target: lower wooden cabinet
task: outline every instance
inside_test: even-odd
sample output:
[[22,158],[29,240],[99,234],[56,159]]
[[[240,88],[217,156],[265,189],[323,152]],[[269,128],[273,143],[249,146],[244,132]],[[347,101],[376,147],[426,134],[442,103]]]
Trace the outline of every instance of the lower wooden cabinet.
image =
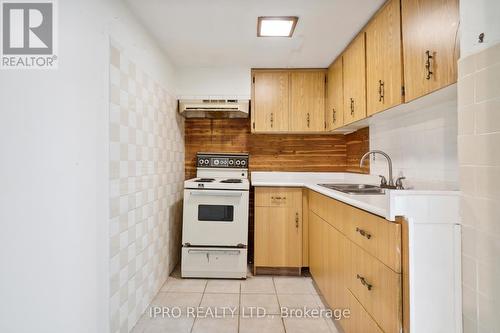
[[[340,324],[346,333],[370,333],[374,332],[399,333],[403,331],[403,297],[402,290],[404,271],[401,262],[402,243],[401,225],[384,219],[318,193],[300,188],[257,187],[255,190],[254,269],[259,267],[274,268],[300,268],[307,262],[312,276],[331,309],[350,309],[350,317],[341,319]],[[308,247],[308,251],[304,251],[303,246]],[[309,257],[304,259],[304,252]]]
[[[346,333],[358,332],[363,333],[379,332],[392,333],[400,333],[402,328],[402,271],[395,271],[388,264],[400,268],[402,263],[397,264],[386,258],[397,258],[401,261],[401,253],[391,253],[401,251],[401,227],[396,223],[390,222],[351,206],[311,191],[308,196],[309,200],[309,267],[312,275],[330,307],[334,309],[351,309],[351,316],[340,321],[341,325]],[[350,232],[356,228],[365,230],[363,238],[374,242],[366,244],[358,239],[359,232]],[[366,237],[368,231],[370,236]]]
[[274,188],[260,187],[255,189],[255,216],[254,239],[254,267],[302,267],[302,188]]

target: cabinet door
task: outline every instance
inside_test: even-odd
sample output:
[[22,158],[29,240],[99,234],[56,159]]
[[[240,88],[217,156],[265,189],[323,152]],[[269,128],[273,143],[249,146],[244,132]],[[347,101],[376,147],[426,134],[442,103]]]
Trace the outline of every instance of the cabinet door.
[[[302,267],[302,189],[288,189],[285,192],[281,189],[271,189],[262,191],[256,191],[255,224],[255,229],[254,233],[255,241],[255,256],[254,260],[255,266],[272,267]],[[274,193],[282,193],[287,193],[278,195],[282,198],[286,196],[286,204],[282,205],[274,205],[272,201],[267,204],[265,198]],[[262,203],[267,206],[258,206],[257,203]]]
[[347,281],[351,268],[350,242],[345,236],[332,226],[328,225],[327,230],[327,244],[324,252],[326,253],[328,258],[327,267],[327,290],[325,294],[328,304],[332,309],[337,308],[346,308],[347,306],[346,294],[347,290]]
[[366,35],[367,101],[367,114],[371,115],[402,103],[402,60],[401,37],[400,8],[400,4],[399,0],[390,0],[372,20],[369,24],[366,30]]
[[316,283],[323,293],[325,291],[326,281],[326,253],[325,248],[327,239],[325,238],[324,228],[326,228],[326,223],[313,212],[309,210],[309,263],[310,271]]
[[349,283],[350,289],[353,294],[383,330],[388,333],[399,333],[402,328],[402,304],[401,300],[402,294],[402,285],[401,274],[395,272],[375,258],[359,247],[353,244],[351,253],[352,269],[349,279]]
[[252,131],[257,132],[286,132],[289,128],[288,116],[289,112],[289,73],[286,71],[263,71],[263,72],[253,72],[253,87],[252,110],[251,114],[252,120]]
[[344,53],[343,59],[344,79],[344,124],[347,124],[366,118],[366,84],[365,53],[365,33],[360,33],[349,46]]
[[290,131],[295,132],[317,132],[324,131],[325,90],[325,73],[322,69],[321,71],[295,71],[291,72],[291,97],[290,120]]
[[342,56],[339,56],[328,69],[327,90],[327,106],[325,115],[327,130],[333,130],[343,125],[343,63]]
[[458,0],[402,0],[402,18],[405,92],[405,100],[409,101],[451,84],[457,82],[457,62],[459,49],[458,42],[458,23],[459,19],[458,6]]

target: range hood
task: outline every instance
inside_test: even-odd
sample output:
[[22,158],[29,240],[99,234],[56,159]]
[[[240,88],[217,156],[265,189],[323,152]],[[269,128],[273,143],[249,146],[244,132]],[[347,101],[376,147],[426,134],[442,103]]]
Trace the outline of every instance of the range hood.
[[249,100],[223,99],[202,99],[198,100],[179,100],[179,113],[186,118],[248,118],[249,112]]

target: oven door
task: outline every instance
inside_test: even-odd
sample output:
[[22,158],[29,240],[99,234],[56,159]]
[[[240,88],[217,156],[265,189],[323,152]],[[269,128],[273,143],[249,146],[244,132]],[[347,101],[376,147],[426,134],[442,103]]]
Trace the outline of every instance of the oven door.
[[248,191],[230,190],[205,190],[185,189],[184,194],[183,227],[182,244],[193,246],[236,246],[247,245],[248,228],[248,209],[249,195]]

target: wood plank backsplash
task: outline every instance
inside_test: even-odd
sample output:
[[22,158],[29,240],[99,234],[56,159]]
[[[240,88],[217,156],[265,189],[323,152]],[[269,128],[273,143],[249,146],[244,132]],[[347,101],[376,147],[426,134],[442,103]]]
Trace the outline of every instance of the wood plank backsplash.
[[361,169],[356,166],[362,154],[368,150],[368,127],[348,135],[334,134],[330,135],[320,134],[250,134],[250,119],[185,119],[185,165],[186,179],[196,177],[195,158],[197,152],[246,152],[250,153],[249,171],[305,171],[328,172],[339,172],[346,171],[367,173],[368,167]]
[[366,127],[345,136],[346,142],[346,167],[345,171],[349,172],[364,173],[368,174],[370,170],[370,164],[369,159],[366,160],[362,168],[359,167],[359,163],[361,158],[365,153],[369,151],[369,129],[370,128]]

